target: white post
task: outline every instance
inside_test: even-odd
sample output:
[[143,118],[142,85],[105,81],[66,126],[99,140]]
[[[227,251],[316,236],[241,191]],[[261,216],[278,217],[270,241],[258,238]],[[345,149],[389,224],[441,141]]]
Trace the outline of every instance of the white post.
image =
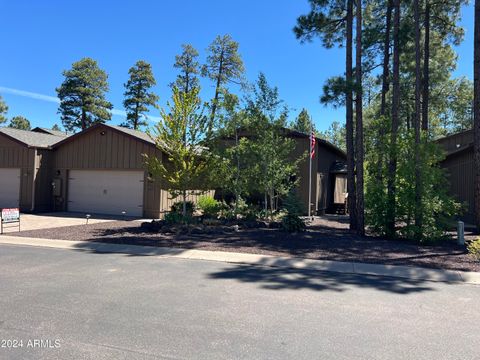
[[458,221],[457,226],[457,242],[459,245],[463,245],[465,244],[464,231],[464,222],[460,221]]

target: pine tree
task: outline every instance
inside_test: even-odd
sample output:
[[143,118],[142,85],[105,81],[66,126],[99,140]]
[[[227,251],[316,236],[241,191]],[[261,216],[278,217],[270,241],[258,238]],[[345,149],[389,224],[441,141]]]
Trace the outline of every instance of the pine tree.
[[217,37],[208,48],[208,54],[206,63],[202,68],[202,75],[208,78],[215,82],[215,93],[211,105],[210,122],[214,122],[222,91],[225,91],[224,87],[229,83],[241,84],[244,71],[244,67],[243,62],[238,52],[239,43],[232,39],[230,35],[225,35]]
[[96,123],[103,123],[111,119],[111,114],[112,104],[105,99],[105,94],[109,89],[107,80],[108,76],[104,71],[99,68],[97,62],[90,58],[84,58],[79,61],[74,63],[71,69],[63,72],[65,78],[60,87],[56,89],[60,101],[60,105],[58,111],[61,115],[62,123],[67,131],[73,131],[77,129],[83,130],[91,126]]
[[199,88],[199,82],[198,75],[200,71],[199,69],[198,56],[199,56],[198,52],[192,45],[188,44],[182,44],[182,54],[176,55],[174,67],[180,70],[180,72],[177,76],[176,81],[171,85],[177,87],[179,91],[187,93],[194,88]]
[[7,117],[4,115],[6,115],[8,111],[8,107],[6,103],[4,102],[2,97],[0,95],[0,126],[3,122],[4,124],[7,120]]
[[58,124],[54,124],[51,129],[51,130],[58,131],[62,131],[59,125]]
[[311,117],[308,112],[305,108],[303,108],[291,126],[293,130],[295,130],[306,134],[310,134],[312,130],[316,134],[316,130]]
[[22,116],[16,116],[12,117],[8,126],[8,127],[23,130],[31,130],[31,126],[30,121],[26,118]]
[[149,110],[149,106],[155,107],[159,97],[151,91],[151,88],[156,85],[156,81],[153,75],[152,69],[150,64],[142,60],[138,60],[129,70],[130,79],[124,85],[125,89],[124,96],[125,98],[123,102],[127,115],[127,121],[122,124],[122,126],[137,130],[141,127],[147,125],[146,114]]

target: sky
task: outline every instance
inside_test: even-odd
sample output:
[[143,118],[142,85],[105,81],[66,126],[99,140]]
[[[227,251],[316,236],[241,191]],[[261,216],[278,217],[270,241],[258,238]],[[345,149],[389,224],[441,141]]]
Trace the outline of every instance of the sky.
[[[96,0],[71,1],[51,0],[0,0],[0,36],[1,40],[0,73],[0,94],[9,106],[8,116],[22,115],[29,119],[33,126],[50,127],[55,123],[61,124],[55,90],[63,81],[62,71],[71,67],[72,63],[84,57],[93,57],[109,75],[110,90],[106,96],[115,108],[111,123],[118,124],[124,121],[122,104],[124,85],[128,78],[128,69],[139,59],[151,62],[158,85],[153,89],[160,97],[160,105],[164,107],[171,94],[168,84],[174,81],[178,71],[173,67],[175,55],[181,53],[181,44],[190,43],[199,51],[201,64],[207,56],[206,49],[217,35],[229,34],[240,44],[239,51],[245,64],[247,80],[253,82],[261,71],[265,74],[270,84],[278,87],[280,95],[290,109],[291,120],[305,107],[313,117],[317,129],[324,130],[334,121],[344,122],[344,110],[323,106],[319,101],[325,79],[344,72],[344,53],[342,49],[323,49],[319,41],[302,44],[295,38],[292,29],[298,16],[307,13],[309,9],[308,0],[245,0],[241,1],[205,0],[156,1],[152,0]],[[464,42],[456,48],[459,58],[455,76],[473,77],[473,4],[463,7],[462,22],[466,32]],[[201,80],[202,96],[205,101],[211,98],[214,84],[207,80]],[[154,121],[158,116],[158,109],[149,112]]]

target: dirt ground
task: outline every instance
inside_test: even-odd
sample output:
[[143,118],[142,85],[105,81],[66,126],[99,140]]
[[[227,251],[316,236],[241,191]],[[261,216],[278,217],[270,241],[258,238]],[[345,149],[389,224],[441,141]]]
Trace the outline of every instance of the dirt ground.
[[276,229],[246,229],[235,233],[215,234],[191,234],[185,235],[163,234],[147,232],[138,221],[113,221],[86,225],[72,226],[22,232],[10,235],[53,239],[90,241],[168,247],[264,254],[342,261],[352,261],[370,263],[397,265],[405,265],[469,271],[480,271],[480,263],[468,254],[465,247],[457,245],[454,240],[446,241],[432,245],[419,245],[412,242],[396,240],[388,240],[376,237],[359,237],[348,230],[347,218],[340,216],[330,216],[315,219],[310,225],[307,232],[295,234],[289,234]]

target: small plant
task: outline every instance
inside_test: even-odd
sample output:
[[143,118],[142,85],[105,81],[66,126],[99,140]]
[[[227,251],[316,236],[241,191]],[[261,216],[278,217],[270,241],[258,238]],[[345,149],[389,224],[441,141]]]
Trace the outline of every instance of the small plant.
[[181,213],[174,212],[170,212],[165,214],[164,219],[165,223],[171,225],[175,224],[179,224],[183,222],[183,217]]
[[281,226],[282,230],[292,233],[295,232],[302,232],[306,230],[306,226],[304,220],[297,215],[291,214],[286,214],[282,219]]
[[476,238],[478,239],[473,240],[467,245],[467,249],[470,254],[471,255],[479,261],[480,261],[480,238]]
[[214,199],[213,197],[209,196],[202,196],[200,197],[199,197],[197,205],[199,209],[203,210],[203,215],[208,218],[213,218],[218,217],[218,214],[221,208],[221,203]]
[[283,206],[287,213],[283,216],[282,220],[281,227],[284,231],[291,232],[300,232],[306,230],[306,225],[304,221],[300,216],[302,213],[302,204],[295,192],[291,191],[287,196],[284,202]]
[[[183,215],[183,202],[181,201],[177,202],[175,202],[171,207],[171,211],[172,213],[176,213],[182,215]],[[186,204],[186,216],[188,217],[192,217],[195,209],[195,206],[193,202],[191,201],[187,201]]]

